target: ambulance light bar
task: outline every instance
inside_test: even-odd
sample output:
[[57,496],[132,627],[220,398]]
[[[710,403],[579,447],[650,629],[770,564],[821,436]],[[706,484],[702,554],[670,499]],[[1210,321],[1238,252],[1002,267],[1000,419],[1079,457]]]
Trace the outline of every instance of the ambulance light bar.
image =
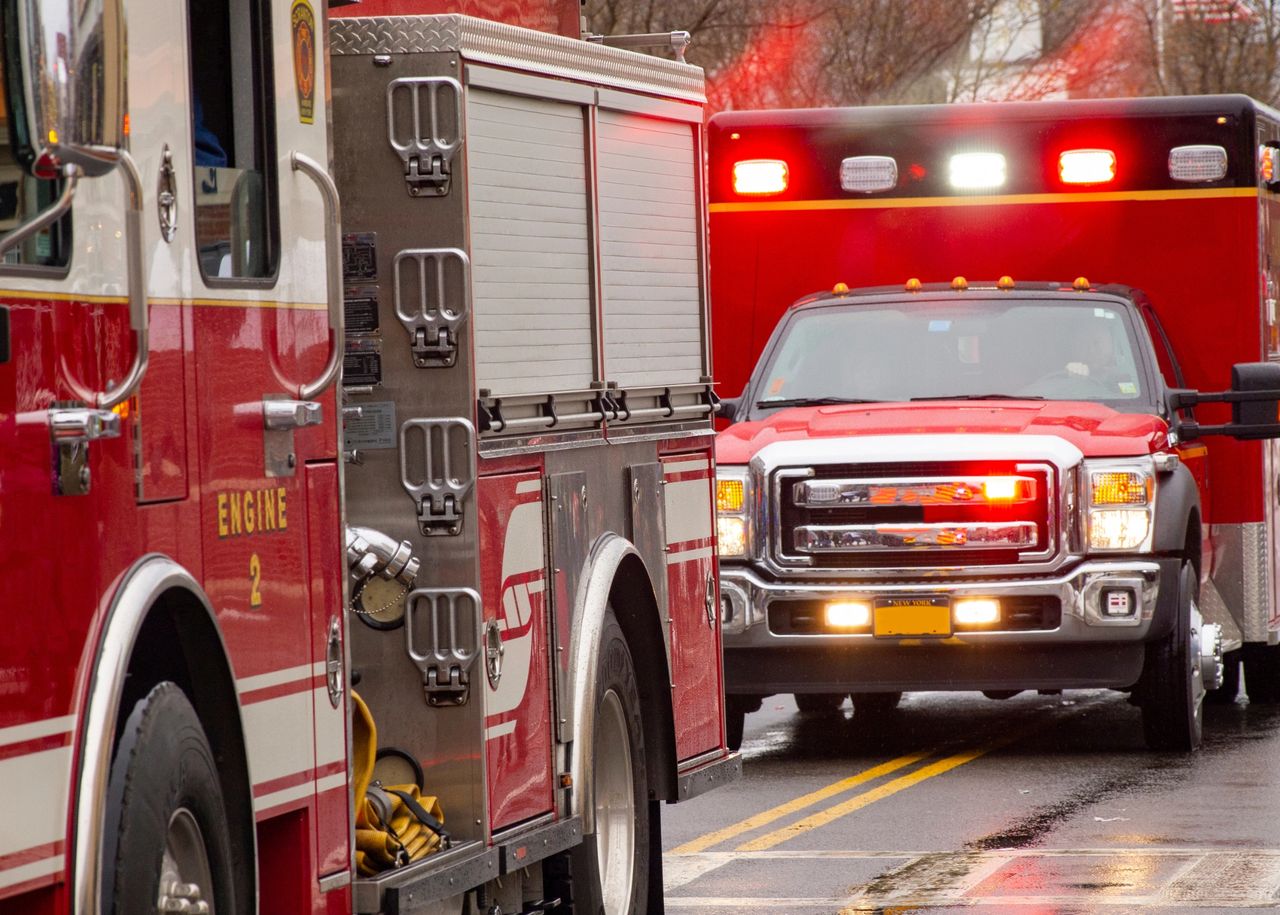
[[787,189],[789,178],[789,171],[786,161],[772,159],[754,159],[735,162],[733,168],[733,186],[736,193],[747,195],[769,195],[781,193]]
[[1228,161],[1226,149],[1216,145],[1188,145],[1172,148],[1169,153],[1168,166],[1170,177],[1177,181],[1192,182],[1204,182],[1221,180],[1227,175]]
[[897,186],[898,176],[898,167],[894,157],[868,155],[849,157],[842,160],[840,174],[842,190],[866,193],[889,190]]
[[1059,157],[1059,175],[1064,184],[1100,184],[1112,181],[1116,175],[1116,158],[1113,151],[1104,149],[1076,149],[1062,152]]
[[1006,160],[1002,154],[985,152],[958,153],[951,157],[949,174],[952,187],[971,190],[1003,187],[1006,180]]

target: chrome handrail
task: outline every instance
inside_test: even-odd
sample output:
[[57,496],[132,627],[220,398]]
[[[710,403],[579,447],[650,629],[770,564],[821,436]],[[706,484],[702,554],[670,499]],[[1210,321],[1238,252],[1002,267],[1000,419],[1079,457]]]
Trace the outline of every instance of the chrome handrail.
[[335,183],[325,168],[312,159],[294,150],[290,158],[293,170],[302,172],[314,181],[321,192],[324,204],[328,309],[330,351],[327,363],[317,379],[298,388],[299,399],[310,400],[331,384],[337,376],[341,363],[344,315],[342,281],[340,266],[340,201]]

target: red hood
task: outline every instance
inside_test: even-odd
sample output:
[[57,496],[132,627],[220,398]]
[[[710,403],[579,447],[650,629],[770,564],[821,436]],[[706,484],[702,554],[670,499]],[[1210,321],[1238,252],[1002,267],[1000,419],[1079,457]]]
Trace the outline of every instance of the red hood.
[[746,464],[759,449],[777,441],[834,437],[917,434],[1029,434],[1058,436],[1076,446],[1086,457],[1110,457],[1144,455],[1167,447],[1167,424],[1156,416],[1119,412],[1099,404],[1084,402],[1042,401],[896,403],[792,408],[779,411],[763,421],[737,423],[718,433],[716,447],[717,462],[724,464]]

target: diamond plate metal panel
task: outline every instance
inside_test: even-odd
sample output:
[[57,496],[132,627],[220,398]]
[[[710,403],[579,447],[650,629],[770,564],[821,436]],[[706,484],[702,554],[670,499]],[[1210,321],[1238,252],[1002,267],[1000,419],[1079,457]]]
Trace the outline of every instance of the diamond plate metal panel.
[[701,68],[669,60],[467,16],[443,15],[431,16],[341,18],[330,21],[330,48],[333,55],[358,55],[451,52],[460,54],[464,60],[643,92],[701,103],[705,101],[704,77]]

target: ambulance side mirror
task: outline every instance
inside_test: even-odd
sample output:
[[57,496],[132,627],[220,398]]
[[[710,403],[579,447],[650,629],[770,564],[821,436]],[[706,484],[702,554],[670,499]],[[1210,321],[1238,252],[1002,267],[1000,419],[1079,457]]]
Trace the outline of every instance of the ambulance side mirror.
[[66,165],[77,165],[87,177],[111,172],[126,141],[126,62],[123,0],[3,0],[2,22],[5,47],[7,100],[10,104],[18,159],[29,172],[40,178],[58,178]]
[[1232,410],[1231,423],[1220,425],[1201,425],[1193,420],[1184,420],[1178,424],[1178,431],[1185,441],[1205,435],[1225,435],[1241,440],[1256,440],[1280,438],[1280,362],[1238,363],[1232,367],[1232,383],[1230,391],[1213,393],[1179,390],[1170,392],[1171,412],[1205,403],[1230,403]]

